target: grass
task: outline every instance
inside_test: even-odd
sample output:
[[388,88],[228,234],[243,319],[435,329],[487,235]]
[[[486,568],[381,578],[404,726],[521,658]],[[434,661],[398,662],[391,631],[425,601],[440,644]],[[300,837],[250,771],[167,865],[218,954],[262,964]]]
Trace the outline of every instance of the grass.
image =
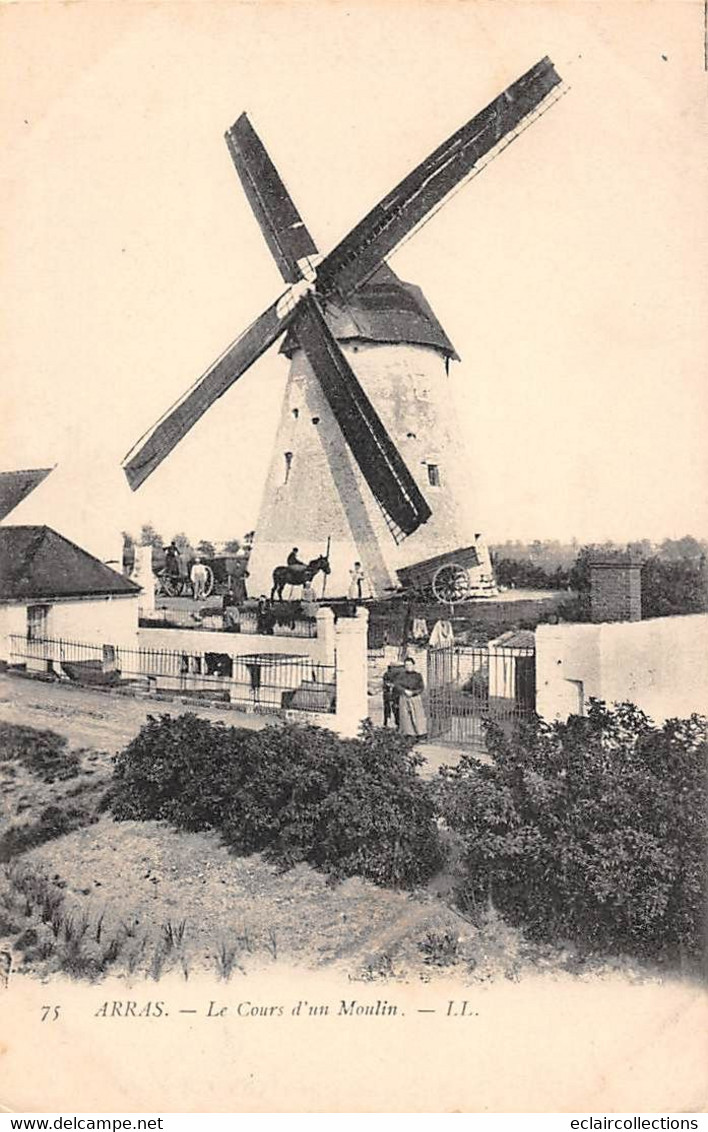
[[245,974],[245,970],[238,961],[238,957],[240,953],[238,945],[229,944],[223,939],[219,946],[215,959],[215,965],[217,976],[224,981],[229,981],[235,968]]

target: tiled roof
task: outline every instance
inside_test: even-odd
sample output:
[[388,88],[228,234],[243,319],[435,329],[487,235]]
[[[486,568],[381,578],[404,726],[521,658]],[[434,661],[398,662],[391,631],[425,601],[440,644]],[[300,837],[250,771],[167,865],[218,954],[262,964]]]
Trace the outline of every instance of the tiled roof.
[[0,526],[0,600],[30,600],[86,596],[137,594],[141,588],[47,526]]
[[507,631],[488,644],[493,648],[498,649],[513,649],[517,648],[524,649],[535,649],[535,634],[533,630],[523,629],[513,629]]
[[43,468],[0,472],[0,520],[2,520],[47,477],[52,470],[51,468]]

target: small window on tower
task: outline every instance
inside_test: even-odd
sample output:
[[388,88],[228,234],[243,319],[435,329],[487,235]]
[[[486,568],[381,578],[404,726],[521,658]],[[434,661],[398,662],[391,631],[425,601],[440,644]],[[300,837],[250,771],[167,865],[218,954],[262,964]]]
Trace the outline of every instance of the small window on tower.
[[290,450],[284,453],[285,465],[284,484],[287,484],[289,477],[292,465],[293,458],[293,454]]
[[292,414],[293,418],[297,420],[299,416],[299,410],[297,407],[292,409]]
[[439,465],[428,463],[427,467],[429,484],[432,486],[440,486]]

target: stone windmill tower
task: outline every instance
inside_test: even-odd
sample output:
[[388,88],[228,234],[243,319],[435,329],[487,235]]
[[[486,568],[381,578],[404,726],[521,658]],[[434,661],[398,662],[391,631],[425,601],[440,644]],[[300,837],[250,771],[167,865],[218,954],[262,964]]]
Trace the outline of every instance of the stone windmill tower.
[[463,474],[464,462],[451,393],[450,363],[456,352],[418,287],[400,281],[384,260],[466,179],[474,175],[560,95],[560,79],[547,57],[539,62],[429,156],[377,206],[325,258],[321,257],[278,173],[245,114],[226,133],[227,145],[247,197],[288,289],[229,348],[185,396],[142,438],[123,462],[128,481],[135,490],[219,397],[285,332],[283,351],[290,359],[289,378],[249,566],[251,593],[270,592],[272,572],[296,545],[303,560],[329,553],[328,596],[346,593],[353,564],[360,561],[372,596],[383,596],[397,585],[397,570],[456,549],[477,546],[476,565],[469,571],[472,591],[482,592],[492,584],[489,560],[475,528],[473,499]]
[[[293,332],[287,335],[282,349],[291,362],[275,445],[256,526],[257,538],[249,565],[251,592],[270,592],[272,565],[283,562],[295,545],[306,562],[328,549],[332,573],[326,583],[328,595],[346,594],[353,562],[360,561],[366,578],[365,591],[381,597],[397,586],[397,568],[475,543],[473,498],[464,474],[465,462],[451,390],[453,379],[450,362],[458,356],[419,288],[401,282],[386,264],[343,305],[327,305],[327,324],[433,513],[413,533],[403,538],[369,489],[336,420],[311,363]],[[478,590],[490,585],[491,573],[482,562],[475,572]]]

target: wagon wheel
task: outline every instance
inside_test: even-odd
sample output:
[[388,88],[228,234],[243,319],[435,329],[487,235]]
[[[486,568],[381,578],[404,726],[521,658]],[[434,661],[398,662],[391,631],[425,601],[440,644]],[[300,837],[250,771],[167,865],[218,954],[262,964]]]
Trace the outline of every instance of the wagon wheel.
[[436,571],[432,580],[432,589],[435,596],[439,601],[448,604],[454,604],[464,600],[468,596],[470,583],[468,572],[461,565],[454,563],[441,565]]
[[182,579],[178,576],[163,574],[161,577],[161,587],[167,597],[178,597],[182,592]]
[[212,568],[205,564],[205,568],[207,572],[207,579],[204,588],[204,597],[206,598],[210,596],[214,589],[214,574]]

